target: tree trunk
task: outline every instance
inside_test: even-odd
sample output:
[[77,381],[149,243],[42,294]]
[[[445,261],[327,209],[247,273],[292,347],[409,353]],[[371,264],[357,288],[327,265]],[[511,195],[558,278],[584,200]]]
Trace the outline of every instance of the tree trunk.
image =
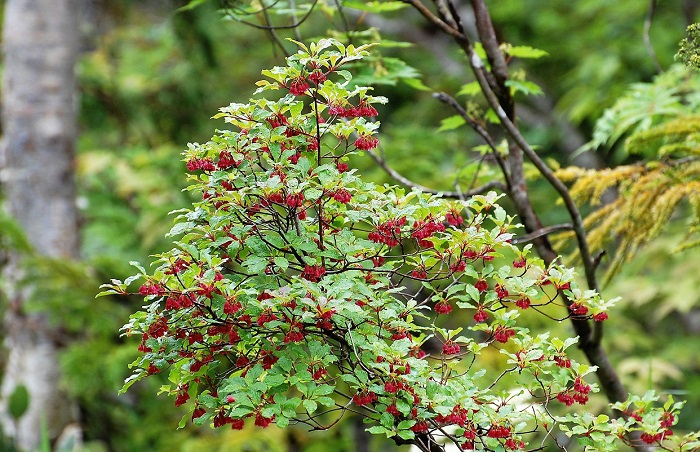
[[[76,126],[75,100],[76,90],[74,67],[77,55],[78,38],[77,21],[80,0],[8,0],[5,5],[3,39],[4,62],[2,116],[4,134],[0,174],[7,210],[23,229],[36,254],[72,260],[78,257],[79,244],[73,167]],[[25,311],[25,303],[32,286],[18,287],[22,272],[21,255],[12,252],[2,274],[9,304],[5,320],[5,342],[8,352],[0,396],[0,425],[7,436],[14,438],[16,446],[25,450],[37,450],[43,433],[55,439],[67,425],[76,419],[75,408],[61,388],[58,355],[60,344],[60,331],[49,325],[45,314]],[[8,413],[7,398],[20,386],[25,386],[29,394],[29,407],[16,423]]]

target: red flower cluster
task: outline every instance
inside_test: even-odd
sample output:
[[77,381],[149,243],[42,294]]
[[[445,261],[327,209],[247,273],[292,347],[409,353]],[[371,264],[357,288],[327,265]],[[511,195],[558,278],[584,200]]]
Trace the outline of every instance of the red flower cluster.
[[460,346],[452,341],[453,340],[448,340],[443,346],[443,353],[447,355],[459,354],[461,350]]
[[299,194],[291,194],[287,195],[286,200],[286,204],[291,208],[297,208],[302,207],[304,199],[304,195],[301,193],[297,193]]
[[447,212],[445,220],[446,219],[447,223],[453,226],[460,226],[464,221],[459,212]]
[[523,309],[527,309],[529,308],[531,304],[531,300],[529,298],[525,297],[517,300],[515,304],[520,308]]
[[569,308],[573,315],[582,316],[583,316],[587,315],[588,311],[588,307],[585,306],[579,303],[572,303]]
[[276,320],[278,320],[278,317],[272,312],[270,308],[268,308],[263,310],[263,311],[259,316],[256,322],[258,326],[262,327],[267,323]]
[[288,333],[284,336],[284,344],[293,343],[298,343],[304,341],[304,336],[300,329],[303,328],[300,324],[294,324]]
[[336,311],[333,309],[324,309],[317,305],[317,317],[318,319],[316,325],[317,327],[322,329],[331,330],[333,327],[331,320]]
[[329,105],[328,113],[331,115],[345,118],[366,117],[373,117],[378,115],[377,110],[372,106],[364,101],[361,101],[357,107],[351,106],[346,108],[337,103]]
[[428,433],[429,429],[428,425],[426,421],[419,421],[411,427],[411,430],[416,433]]
[[[661,418],[660,427],[665,430],[653,434],[646,432],[642,433],[640,438],[643,442],[647,444],[651,444],[656,443],[661,441],[665,438],[673,435],[673,432],[670,428],[675,421],[675,417],[673,413],[667,412],[663,412]],[[637,415],[632,415],[637,421],[641,422],[641,416]]]
[[324,376],[328,375],[328,371],[324,368],[320,366],[317,370],[313,367],[309,367],[307,370],[312,374],[312,378],[317,381],[322,379]]
[[414,226],[414,229],[411,236],[418,240],[419,246],[430,248],[433,246],[432,242],[425,240],[437,232],[445,232],[445,226],[441,223],[429,217],[426,221],[417,221]]
[[502,343],[507,343],[510,338],[516,334],[514,330],[511,328],[506,327],[502,325],[498,325],[495,330],[494,335],[495,340]]
[[395,404],[395,402],[387,407],[386,412],[391,414],[396,417],[402,416],[400,415],[403,414],[399,411],[398,410]]
[[175,296],[171,296],[166,299],[165,310],[174,310],[185,309],[193,306],[194,304],[192,299],[186,294],[182,294],[175,298]]
[[213,162],[210,158],[198,159],[199,158],[194,158],[186,162],[186,166],[189,171],[203,170],[204,171],[215,171],[216,168]]
[[378,144],[378,139],[371,135],[362,135],[354,141],[354,145],[357,149],[364,150],[370,150],[376,148]]
[[492,424],[487,436],[491,438],[506,438],[510,437],[511,433],[510,428],[503,426]]
[[267,118],[266,119],[266,120],[270,125],[272,128],[276,128],[289,123],[286,117],[281,113],[275,113],[275,114]]
[[213,419],[213,424],[215,428],[218,428],[231,423],[234,419],[229,416],[226,416],[224,412],[222,411],[218,413],[217,413],[215,417]]
[[345,189],[340,189],[335,191],[332,195],[335,200],[341,203],[346,204],[351,200],[352,196],[350,192]]
[[662,440],[664,436],[664,432],[660,432],[653,435],[647,432],[645,432],[641,434],[640,438],[644,443],[648,444],[652,444],[658,442]]
[[473,317],[475,321],[475,322],[480,323],[485,321],[488,319],[488,315],[483,308],[479,308],[476,312]]
[[175,401],[175,406],[177,407],[181,406],[187,402],[190,398],[188,391],[189,389],[189,385],[186,385],[179,391]]
[[358,406],[362,406],[371,404],[377,400],[377,396],[374,392],[367,390],[354,394],[353,398],[353,402]]
[[182,272],[187,268],[189,267],[190,263],[189,263],[183,259],[179,258],[172,264],[172,265],[170,269],[165,272],[166,275],[173,275],[178,274]]
[[505,441],[504,446],[507,449],[513,450],[520,449],[524,449],[525,445],[525,443],[521,440],[517,440],[514,438],[510,438]]
[[139,294],[143,296],[152,295],[158,295],[164,293],[163,289],[158,285],[154,283],[147,283],[140,286],[139,290]]
[[316,85],[319,85],[324,82],[327,78],[326,74],[319,70],[315,70],[309,74],[308,79]]
[[318,282],[323,276],[326,272],[325,267],[318,265],[306,265],[301,275],[302,278],[312,282]]
[[436,304],[434,309],[437,314],[448,314],[452,312],[452,307],[447,300],[441,300]]
[[163,336],[168,332],[167,318],[163,317],[160,317],[151,324],[148,329],[148,335],[155,338]]
[[[449,414],[445,415],[438,414],[435,418],[436,422],[447,425],[451,424],[455,424],[461,427],[465,427],[468,421],[468,410],[464,408],[459,405],[455,405]],[[472,440],[475,436],[471,438]]]
[[236,167],[240,165],[241,161],[235,161],[231,153],[227,151],[221,151],[219,155],[219,160],[216,166],[221,170],[225,170],[232,167]]
[[346,110],[345,115],[347,117],[374,117],[378,115],[377,110],[372,106],[364,101],[361,101],[358,106],[349,110],[350,111]]
[[488,288],[488,284],[485,280],[481,279],[479,279],[474,283],[474,287],[480,292],[485,292]]
[[274,421],[276,415],[272,415],[274,416],[268,418],[263,416],[259,411],[258,413],[256,413],[254,425],[259,427],[266,428]]
[[240,419],[232,419],[231,423],[230,421],[232,431],[233,430],[242,430],[243,428],[245,423],[244,420],[239,418]]
[[509,294],[508,292],[503,285],[499,284],[497,284],[494,289],[499,299],[501,299],[506,298]]
[[570,368],[571,366],[571,361],[567,356],[562,354],[563,355],[557,355],[553,357],[553,359],[558,367],[565,368]]
[[522,268],[526,266],[526,261],[524,257],[514,261],[513,262],[512,264],[514,268]]
[[588,402],[588,395],[592,388],[582,380],[581,377],[577,377],[572,389],[564,391],[558,394],[557,399],[562,403],[570,407],[575,402],[583,405]]
[[206,415],[206,409],[200,406],[199,406],[195,408],[193,412],[192,417],[193,420],[202,417],[205,413]]
[[401,233],[400,228],[401,226],[405,225],[406,221],[405,217],[395,220],[389,220],[379,225],[375,230],[368,234],[368,239],[376,243],[383,243],[390,247],[397,246],[399,243]]
[[597,322],[601,322],[607,320],[608,318],[608,314],[605,312],[601,312],[597,314],[596,313],[593,317],[593,320]]
[[223,310],[225,314],[230,314],[228,315],[234,314],[239,311],[242,307],[241,303],[238,301],[234,299],[227,299],[225,303],[224,302]]
[[304,77],[299,77],[294,79],[290,82],[289,87],[290,93],[295,96],[299,96],[304,95],[309,88],[309,86]]
[[425,268],[426,267],[421,266],[416,268],[411,271],[411,275],[413,278],[420,279],[426,279],[427,277],[427,272]]

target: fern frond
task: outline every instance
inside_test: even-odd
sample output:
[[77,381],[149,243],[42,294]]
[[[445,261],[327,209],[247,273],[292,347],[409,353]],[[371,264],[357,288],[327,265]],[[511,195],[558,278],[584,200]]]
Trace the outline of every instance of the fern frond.
[[[605,111],[602,117],[598,119],[594,127],[592,140],[585,144],[578,152],[593,150],[602,147],[610,148],[616,144],[620,138],[626,134],[637,134],[645,132],[668,120],[697,113],[700,106],[700,97],[697,93],[700,86],[700,75],[681,65],[674,65],[667,71],[656,78],[653,83],[641,83],[632,85],[627,93],[618,99],[614,105]],[[651,145],[648,149],[659,150]]]

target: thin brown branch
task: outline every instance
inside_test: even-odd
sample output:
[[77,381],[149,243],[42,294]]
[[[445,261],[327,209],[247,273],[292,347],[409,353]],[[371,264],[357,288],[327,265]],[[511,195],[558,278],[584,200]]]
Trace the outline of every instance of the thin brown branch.
[[412,6],[422,15],[429,21],[440,28],[444,32],[449,35],[457,39],[467,39],[465,35],[461,33],[457,29],[453,28],[437,16],[430,11],[420,0],[400,0]]
[[492,181],[482,186],[471,189],[467,191],[445,191],[432,189],[412,181],[390,167],[384,159],[375,153],[371,152],[367,152],[370,156],[388,175],[401,184],[410,188],[418,190],[423,193],[439,195],[445,198],[454,199],[462,199],[481,194],[494,190],[506,191],[505,185],[499,181]]
[[660,74],[664,72],[661,66],[650,39],[650,31],[651,27],[657,4],[657,0],[650,0],[649,5],[645,19],[643,33],[643,38],[645,46],[654,64],[656,71]]
[[[504,106],[509,105],[512,111],[513,101],[505,82],[508,78],[508,69],[507,64],[498,42],[488,9],[483,0],[471,0],[472,7],[475,15],[476,25],[481,42],[491,67],[491,72],[495,79],[495,83],[492,87]],[[509,117],[513,118],[513,113],[511,110]]]
[[566,223],[565,224],[553,225],[554,226],[544,227],[531,233],[512,239],[512,243],[516,244],[525,243],[529,242],[541,237],[554,233],[573,229],[573,225]]
[[[294,30],[296,35],[297,28],[301,25],[308,19],[319,0],[313,0],[308,10],[301,19],[296,19],[296,13],[292,13],[294,20],[292,24],[286,25],[274,25],[269,22],[269,15],[268,10],[277,3],[277,1],[271,5],[265,6],[259,11],[252,12],[249,14],[257,14],[261,12],[265,13],[268,18],[268,24],[263,25],[237,18],[231,14],[227,14],[231,19],[242,24],[266,31],[285,30]],[[298,36],[296,36],[298,40],[302,39]]]
[[433,97],[448,105],[454,109],[467,123],[486,143],[490,147],[497,162],[501,168],[503,174],[506,181],[506,187],[509,192],[511,188],[510,175],[497,149],[497,147],[493,139],[485,128],[478,121],[474,120],[458,102],[454,98],[443,92],[433,93]]

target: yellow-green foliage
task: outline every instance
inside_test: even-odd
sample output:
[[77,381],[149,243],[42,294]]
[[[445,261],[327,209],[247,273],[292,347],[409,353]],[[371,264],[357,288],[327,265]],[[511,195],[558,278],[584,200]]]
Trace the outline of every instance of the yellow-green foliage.
[[625,143],[628,154],[634,154],[651,155],[656,154],[660,156],[675,155],[700,155],[700,116],[684,116],[663,123],[648,130],[637,133],[628,138]]
[[599,206],[604,193],[611,188],[616,190],[617,198],[589,214],[584,221],[590,245],[594,253],[604,249],[611,251],[612,259],[606,275],[606,281],[616,273],[622,263],[632,258],[640,248],[659,234],[668,223],[683,200],[687,200],[692,220],[685,239],[681,245],[682,249],[700,244],[697,235],[700,231],[700,158],[686,158],[680,160],[621,166],[612,169],[596,170],[587,170],[579,168],[565,168],[558,171],[557,175],[566,182],[572,183],[571,192],[576,202]]

